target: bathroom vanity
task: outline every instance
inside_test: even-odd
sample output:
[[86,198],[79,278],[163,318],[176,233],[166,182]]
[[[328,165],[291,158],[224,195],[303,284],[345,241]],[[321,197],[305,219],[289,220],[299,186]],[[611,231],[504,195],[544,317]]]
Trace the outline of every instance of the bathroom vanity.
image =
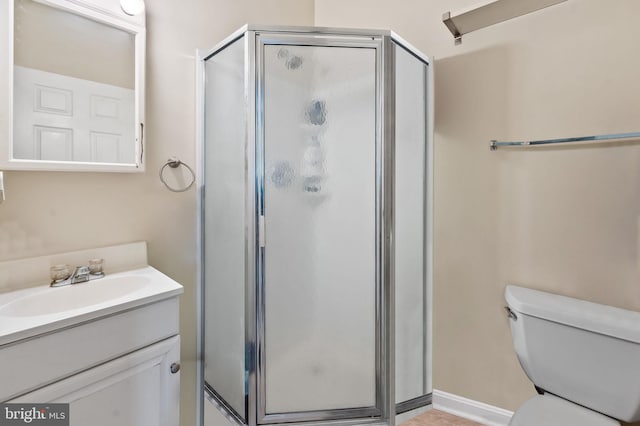
[[[56,288],[43,285],[0,294],[0,357],[4,366],[0,371],[0,401],[14,403],[70,403],[70,425],[175,426],[179,425],[180,367],[179,305],[178,298],[183,290],[182,286],[149,265],[115,273],[108,273],[103,279]],[[12,268],[0,263],[0,271],[7,273]]]

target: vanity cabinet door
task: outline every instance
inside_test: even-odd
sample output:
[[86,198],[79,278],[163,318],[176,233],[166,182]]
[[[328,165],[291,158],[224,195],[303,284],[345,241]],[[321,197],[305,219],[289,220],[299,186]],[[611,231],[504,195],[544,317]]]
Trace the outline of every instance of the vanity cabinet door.
[[172,364],[179,362],[180,337],[176,336],[150,346],[29,393],[9,402],[42,403],[70,403],[70,426],[179,426],[180,377],[179,368]]

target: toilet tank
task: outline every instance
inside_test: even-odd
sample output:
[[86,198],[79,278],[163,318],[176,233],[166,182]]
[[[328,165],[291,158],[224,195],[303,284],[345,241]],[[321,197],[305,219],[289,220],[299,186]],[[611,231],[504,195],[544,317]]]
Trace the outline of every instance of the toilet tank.
[[505,288],[505,297],[509,310],[515,315],[510,315],[510,326],[516,354],[524,371],[534,384],[548,392],[596,411],[626,422],[640,421],[640,313],[511,285]]

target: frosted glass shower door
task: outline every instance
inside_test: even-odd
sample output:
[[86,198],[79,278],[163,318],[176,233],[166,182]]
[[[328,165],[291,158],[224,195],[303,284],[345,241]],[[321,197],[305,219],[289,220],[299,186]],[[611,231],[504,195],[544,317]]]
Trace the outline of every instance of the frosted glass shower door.
[[430,338],[428,288],[429,248],[427,244],[428,223],[427,188],[429,177],[427,173],[427,125],[428,121],[427,94],[428,65],[402,46],[394,43],[395,57],[395,106],[396,110],[395,143],[395,161],[396,165],[395,184],[395,370],[397,413],[403,412],[425,404],[424,399],[431,391],[428,367],[430,363]]
[[374,47],[333,47],[326,39],[323,46],[313,46],[314,40],[307,40],[306,45],[280,44],[262,44],[263,154],[264,178],[263,183],[264,247],[262,264],[264,372],[262,376],[261,395],[263,415],[298,413],[296,420],[328,419],[339,409],[369,409],[370,416],[376,408],[376,369],[379,358],[377,326],[377,234],[379,177],[377,171],[379,142],[377,130],[377,80],[376,67],[379,51]]
[[247,142],[245,95],[245,47],[244,36],[205,60],[205,91],[204,176],[204,186],[202,231],[204,244],[202,261],[204,288],[204,380],[208,390],[216,395],[242,419],[246,418],[246,372],[249,366],[245,366],[245,302],[246,230],[246,218],[245,189],[247,185],[245,170]]

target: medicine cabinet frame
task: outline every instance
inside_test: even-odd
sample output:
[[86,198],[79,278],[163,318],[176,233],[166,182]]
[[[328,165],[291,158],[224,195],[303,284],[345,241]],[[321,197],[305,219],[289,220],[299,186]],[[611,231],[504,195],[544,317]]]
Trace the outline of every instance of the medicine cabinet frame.
[[16,0],[0,1],[0,52],[4,52],[0,57],[0,170],[69,171],[94,172],[145,172],[145,130],[144,126],[145,112],[145,69],[146,47],[146,27],[144,13],[134,16],[129,16],[121,9],[118,1],[110,0],[32,0],[44,5],[77,15],[126,32],[133,36],[135,45],[134,98],[134,129],[135,161],[130,163],[110,163],[82,161],[57,161],[14,158],[13,123],[14,97],[14,11]]

